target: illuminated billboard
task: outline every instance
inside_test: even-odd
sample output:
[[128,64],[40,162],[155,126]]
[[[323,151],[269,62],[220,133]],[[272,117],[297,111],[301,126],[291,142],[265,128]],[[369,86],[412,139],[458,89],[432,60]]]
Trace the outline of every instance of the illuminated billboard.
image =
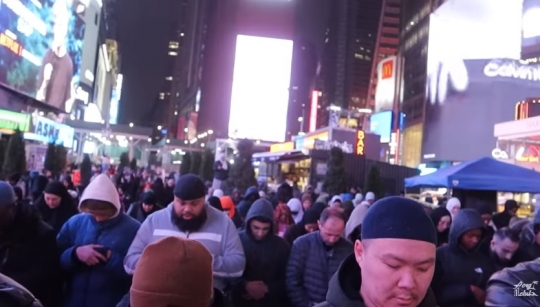
[[375,95],[375,112],[383,111],[388,110],[393,110],[396,90],[397,57],[392,56],[383,60],[378,63],[377,74],[377,83]]
[[0,1],[0,83],[62,110],[70,111],[79,81],[83,42],[85,28],[84,17],[86,6],[81,3],[89,1],[69,0],[50,0],[28,1],[12,0],[8,1]]
[[279,142],[285,141],[286,131],[293,48],[293,41],[280,39],[253,36],[239,35],[237,37],[229,122],[228,129],[230,137]]
[[451,0],[446,2],[432,14],[430,20],[427,71],[426,94],[427,98],[422,150],[422,158],[426,160],[445,161],[463,161],[490,155],[496,141],[493,135],[494,124],[514,120],[516,102],[540,95],[540,66],[521,63],[523,12],[522,1],[508,0]]

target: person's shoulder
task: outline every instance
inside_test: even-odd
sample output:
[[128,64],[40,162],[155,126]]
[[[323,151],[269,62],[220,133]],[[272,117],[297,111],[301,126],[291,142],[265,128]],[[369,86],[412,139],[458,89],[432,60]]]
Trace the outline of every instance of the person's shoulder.
[[130,216],[124,213],[121,213],[121,222],[123,225],[123,227],[130,228],[134,228],[138,229],[140,226],[141,225],[139,221],[136,220]]
[[313,306],[314,307],[334,307],[333,305],[328,302],[325,301],[325,302],[320,303]]
[[93,219],[91,215],[84,213],[78,213],[67,220],[65,224],[71,226],[77,227],[84,224],[89,223],[91,223],[92,219]]
[[304,246],[311,243],[316,237],[316,235],[319,235],[315,232],[313,232],[301,236],[295,239],[294,243],[293,241],[293,246]]
[[504,269],[492,275],[488,283],[502,283],[513,286],[517,284],[522,281],[535,280],[540,276],[540,257],[537,260],[520,263],[514,267]]

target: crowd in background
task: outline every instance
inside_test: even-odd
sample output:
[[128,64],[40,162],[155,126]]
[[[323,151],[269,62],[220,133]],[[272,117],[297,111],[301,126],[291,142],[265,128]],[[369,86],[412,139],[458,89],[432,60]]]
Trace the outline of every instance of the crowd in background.
[[205,183],[196,176],[171,174],[163,179],[147,171],[134,172],[128,170],[121,172],[95,173],[87,187],[75,186],[68,173],[55,180],[47,172],[26,176],[12,175],[0,186],[0,306],[46,306],[155,307],[178,306],[196,307],[219,306],[247,307],[376,306],[540,306],[534,287],[540,273],[540,213],[536,212],[533,220],[516,218],[517,202],[508,200],[502,213],[493,214],[487,203],[463,209],[458,198],[452,198],[433,210],[407,198],[395,196],[376,200],[374,193],[356,188],[340,195],[328,195],[309,186],[303,191],[284,182],[275,190],[253,186],[243,191],[235,189],[228,195],[211,182]]

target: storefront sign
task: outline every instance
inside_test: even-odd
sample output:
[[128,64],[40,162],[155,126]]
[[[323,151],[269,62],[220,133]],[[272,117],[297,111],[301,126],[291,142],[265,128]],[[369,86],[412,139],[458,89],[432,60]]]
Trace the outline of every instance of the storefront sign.
[[351,154],[354,153],[353,146],[354,145],[347,142],[330,141],[316,140],[315,139],[314,148],[312,149],[319,150],[330,150],[331,148],[336,147],[340,148],[345,153]]
[[515,157],[516,161],[522,162],[533,163],[540,163],[540,148],[536,146],[530,145],[532,146],[523,147],[519,148],[517,152]]
[[65,147],[70,148],[73,146],[74,132],[73,128],[63,124],[54,121],[44,117],[35,116],[33,119],[33,123],[31,133],[24,134],[26,139],[44,142],[45,143],[52,143],[58,145],[62,145]]
[[293,142],[284,142],[286,143],[282,143],[272,144],[270,147],[270,152],[277,152],[286,151],[290,151],[295,149],[295,143]]
[[491,154],[493,158],[498,159],[507,159],[509,158],[508,153],[498,148],[496,148],[492,150]]
[[359,155],[364,155],[364,151],[365,145],[364,141],[365,137],[365,132],[363,131],[357,131],[357,135],[356,150],[356,154]]
[[5,110],[0,110],[0,129],[17,130],[17,129],[22,132],[26,132],[29,130],[30,122],[30,115],[21,113],[13,112]]
[[323,132],[313,135],[297,136],[295,139],[295,148],[296,150],[309,149],[313,149],[314,147],[315,140],[328,140],[328,132]]

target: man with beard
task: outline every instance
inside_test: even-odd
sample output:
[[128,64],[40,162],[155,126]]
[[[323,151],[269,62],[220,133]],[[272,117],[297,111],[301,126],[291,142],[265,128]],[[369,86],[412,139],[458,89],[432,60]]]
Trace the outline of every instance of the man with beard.
[[512,267],[518,263],[512,261],[514,253],[518,250],[519,246],[520,237],[518,232],[514,230],[505,227],[498,230],[495,233],[490,246],[491,250],[490,254],[495,266],[497,272],[507,267]]
[[206,188],[203,181],[195,175],[188,174],[180,177],[175,186],[173,203],[148,217],[141,226],[124,260],[125,271],[132,275],[144,249],[150,244],[164,237],[176,236],[197,241],[204,245],[213,256],[214,287],[223,291],[226,285],[226,278],[236,278],[242,276],[245,265],[245,259],[242,244],[234,224],[226,215],[205,203]]

